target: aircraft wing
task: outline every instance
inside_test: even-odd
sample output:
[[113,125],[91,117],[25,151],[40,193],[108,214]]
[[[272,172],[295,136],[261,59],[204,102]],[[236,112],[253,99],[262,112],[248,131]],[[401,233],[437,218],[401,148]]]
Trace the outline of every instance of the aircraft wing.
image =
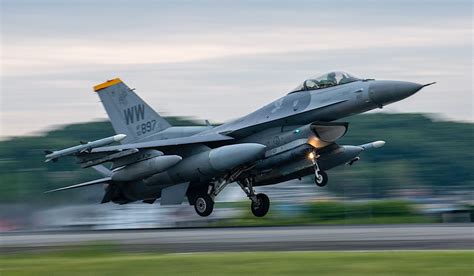
[[103,178],[91,181],[73,185],[56,189],[50,190],[43,193],[49,193],[66,190],[71,189],[79,188],[93,185],[109,183],[111,181],[111,177],[107,177]]
[[159,148],[159,147],[174,146],[202,143],[210,142],[227,141],[235,139],[227,135],[217,134],[209,134],[207,135],[198,135],[186,137],[175,138],[167,139],[145,142],[133,143],[121,145],[113,146],[100,147],[92,149],[91,153],[109,152],[121,150],[134,149]]

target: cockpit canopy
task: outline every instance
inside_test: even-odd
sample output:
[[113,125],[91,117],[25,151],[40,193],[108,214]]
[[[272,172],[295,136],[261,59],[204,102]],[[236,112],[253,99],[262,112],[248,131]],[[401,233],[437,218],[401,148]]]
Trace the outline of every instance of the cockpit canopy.
[[318,77],[310,78],[306,80],[301,84],[291,91],[290,93],[301,91],[306,91],[320,89],[348,83],[356,81],[360,79],[353,76],[345,72],[339,71],[333,71]]

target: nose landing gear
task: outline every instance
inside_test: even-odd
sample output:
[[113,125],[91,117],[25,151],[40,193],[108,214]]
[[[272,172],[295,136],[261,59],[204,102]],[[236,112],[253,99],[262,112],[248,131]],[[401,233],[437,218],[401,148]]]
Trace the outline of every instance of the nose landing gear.
[[317,186],[322,187],[326,186],[328,181],[328,177],[327,173],[321,170],[320,171],[319,165],[317,159],[319,156],[315,155],[317,154],[312,153],[311,155],[310,153],[311,160],[313,164],[314,168],[314,172],[315,176],[314,177],[314,181]]
[[328,177],[327,173],[323,171],[319,171],[318,173],[315,173],[314,181],[317,186],[322,187],[326,186],[328,181]]

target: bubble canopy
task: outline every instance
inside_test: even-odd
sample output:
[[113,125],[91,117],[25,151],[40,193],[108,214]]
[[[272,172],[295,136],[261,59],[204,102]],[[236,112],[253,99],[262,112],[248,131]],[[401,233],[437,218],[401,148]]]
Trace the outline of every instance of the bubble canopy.
[[335,71],[324,74],[318,77],[310,78],[306,80],[295,88],[290,93],[301,91],[315,90],[344,84],[360,80],[359,78],[355,77],[348,73],[340,71]]

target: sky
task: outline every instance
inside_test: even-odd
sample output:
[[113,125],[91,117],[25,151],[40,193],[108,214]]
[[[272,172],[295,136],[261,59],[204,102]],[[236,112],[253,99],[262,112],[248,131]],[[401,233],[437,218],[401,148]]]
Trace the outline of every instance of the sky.
[[421,83],[438,82],[404,101],[384,107],[383,112],[429,113],[437,119],[473,122],[473,77],[472,73],[473,29],[473,1],[456,0],[408,1],[225,1],[108,1],[67,1],[1,0],[0,138],[36,134],[67,124],[108,118],[91,87],[118,76],[162,115],[188,116],[201,120],[208,119],[214,122],[224,122],[244,115],[282,96],[307,78],[333,70],[342,70],[363,78],[403,80]]

